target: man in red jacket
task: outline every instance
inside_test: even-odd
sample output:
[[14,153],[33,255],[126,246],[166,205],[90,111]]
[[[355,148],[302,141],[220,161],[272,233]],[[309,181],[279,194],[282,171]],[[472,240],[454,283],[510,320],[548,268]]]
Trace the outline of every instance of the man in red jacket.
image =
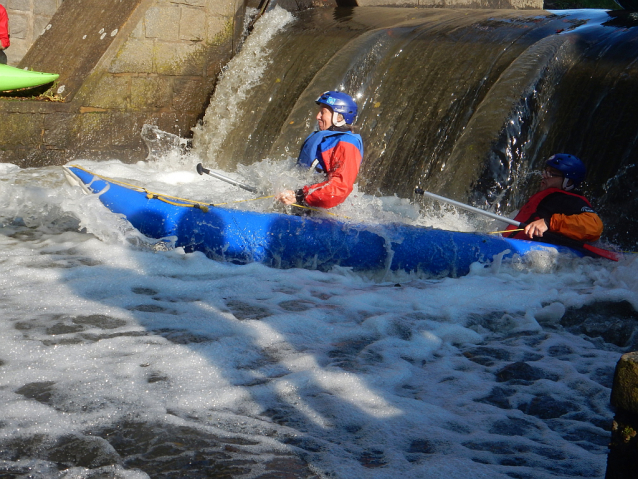
[[298,163],[301,167],[315,170],[325,176],[317,183],[294,190],[285,190],[275,196],[277,200],[287,205],[295,204],[314,207],[331,208],[343,202],[352,191],[357,177],[363,156],[363,143],[360,135],[353,132],[352,124],[357,114],[357,106],[353,98],[343,92],[327,91],[316,100],[319,110],[316,118],[319,130],[314,132],[306,138],[298,158]]
[[1,4],[0,7],[0,64],[7,64],[7,59],[6,55],[3,50],[10,46],[9,34],[8,17],[6,10]]
[[[559,234],[571,239],[580,241],[591,242],[598,240],[602,234],[603,226],[602,222],[587,199],[579,193],[573,190],[583,181],[586,175],[586,169],[581,160],[572,155],[559,153],[552,156],[546,161],[540,191],[533,195],[521,209],[514,220],[526,224],[524,231],[506,234],[506,236],[521,239],[541,239],[546,231]],[[516,226],[509,226],[508,231]]]

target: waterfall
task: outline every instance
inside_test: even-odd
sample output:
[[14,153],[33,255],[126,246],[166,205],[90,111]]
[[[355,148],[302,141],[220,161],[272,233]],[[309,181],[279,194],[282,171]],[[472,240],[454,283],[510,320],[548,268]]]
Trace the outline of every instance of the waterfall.
[[[607,237],[631,246],[638,230],[633,189],[637,175],[633,163],[637,153],[638,125],[635,114],[638,104],[638,23],[629,13],[598,10],[540,11],[421,9],[359,7],[330,9],[313,9],[291,15],[277,7],[259,20],[240,54],[224,72],[202,125],[196,129],[193,144],[200,155],[227,171],[268,158],[272,160],[295,158],[304,138],[314,129],[316,110],[314,99],[325,90],[343,90],[357,99],[360,108],[356,124],[363,135],[366,153],[358,181],[362,192],[411,198],[415,185],[506,214],[519,207],[537,186],[537,171],[551,153],[566,152],[581,157],[590,172],[583,188],[605,219]],[[631,190],[620,194],[611,190],[617,187]]]

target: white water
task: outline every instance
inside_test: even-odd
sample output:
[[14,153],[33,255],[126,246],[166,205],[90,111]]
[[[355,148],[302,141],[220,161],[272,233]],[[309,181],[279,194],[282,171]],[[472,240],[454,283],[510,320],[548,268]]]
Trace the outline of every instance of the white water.
[[[141,235],[97,201],[65,183],[61,168],[20,169],[8,164],[0,166],[0,271],[0,396],[0,443],[38,436],[57,438],[71,434],[92,434],[133,417],[155,424],[186,425],[221,436],[246,437],[258,443],[250,449],[258,454],[289,451],[302,457],[320,477],[361,478],[603,477],[612,412],[609,407],[610,380],[621,350],[565,332],[558,322],[567,309],[602,301],[628,301],[638,309],[638,264],[633,256],[618,263],[589,259],[562,259],[475,269],[467,277],[437,280],[396,276],[379,283],[342,269],[327,273],[304,270],[275,270],[256,264],[240,266],[215,262],[198,253],[185,255],[179,250],[153,252]],[[160,161],[125,165],[117,161],[81,164],[101,174],[145,183],[155,190],[189,198],[248,198],[249,194],[193,171],[197,158],[184,158],[173,170]],[[59,476],[50,462],[34,453],[2,463],[7,467],[29,467],[33,477],[87,477],[87,470],[77,467]],[[495,373],[518,360],[540,369],[545,379],[499,383]],[[561,416],[544,419],[522,411],[535,398],[550,398],[568,406]],[[496,388],[509,389],[510,410],[481,401]],[[30,384],[51,382],[49,399],[38,400],[21,389]],[[118,465],[116,477],[147,477],[138,469]],[[398,203],[359,196],[357,200],[373,209]],[[468,221],[449,213],[443,221],[466,229]],[[400,207],[387,215],[406,217],[407,203],[398,202]],[[439,218],[419,218],[419,222],[439,222]]]

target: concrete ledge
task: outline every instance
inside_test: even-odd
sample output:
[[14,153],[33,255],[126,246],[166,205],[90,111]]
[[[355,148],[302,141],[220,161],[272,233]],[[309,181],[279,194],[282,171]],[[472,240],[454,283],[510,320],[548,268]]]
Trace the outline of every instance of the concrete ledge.
[[486,9],[543,9],[543,0],[357,0],[358,6],[392,6],[438,8],[463,8]]

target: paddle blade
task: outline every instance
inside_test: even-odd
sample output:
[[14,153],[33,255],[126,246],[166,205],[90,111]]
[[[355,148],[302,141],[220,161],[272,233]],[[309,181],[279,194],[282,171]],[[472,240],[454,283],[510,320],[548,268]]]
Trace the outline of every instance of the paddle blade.
[[621,258],[620,254],[615,252],[599,248],[593,246],[586,243],[582,245],[582,248],[592,253],[605,258],[609,259],[613,261],[617,261]]

